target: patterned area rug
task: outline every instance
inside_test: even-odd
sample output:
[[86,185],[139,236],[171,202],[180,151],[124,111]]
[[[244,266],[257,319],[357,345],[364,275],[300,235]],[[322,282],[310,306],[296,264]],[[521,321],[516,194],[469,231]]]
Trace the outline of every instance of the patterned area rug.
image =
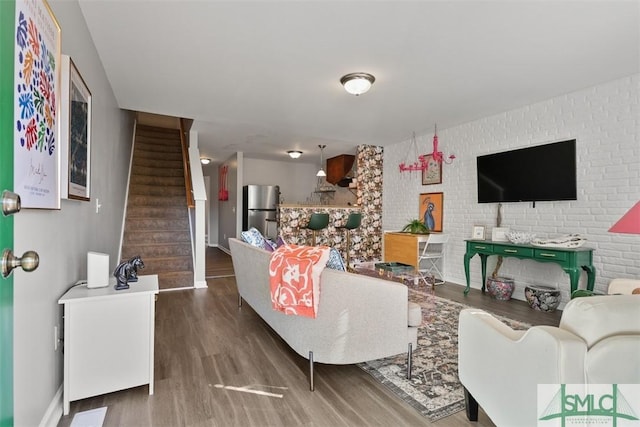
[[[425,293],[426,292],[409,288],[409,299],[422,306],[423,322],[418,331],[418,346],[413,352],[412,380],[406,380],[406,353],[395,356],[363,363],[357,365],[387,387],[401,399],[409,404],[431,421],[435,421],[465,409],[463,389],[457,376],[458,320],[460,311],[468,306]],[[502,317],[495,316],[514,329],[527,329],[530,325]]]

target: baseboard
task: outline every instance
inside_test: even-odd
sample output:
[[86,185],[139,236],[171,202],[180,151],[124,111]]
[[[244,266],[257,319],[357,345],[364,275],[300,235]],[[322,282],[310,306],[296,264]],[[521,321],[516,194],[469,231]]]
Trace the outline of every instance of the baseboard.
[[228,249],[224,247],[219,245],[218,248],[219,249],[229,255],[231,255],[230,249]]
[[63,415],[63,385],[61,384],[59,388],[55,394],[44,415],[39,424],[39,427],[56,427]]
[[194,288],[198,289],[201,288],[207,288],[208,286],[206,280],[202,281],[196,281],[194,285]]

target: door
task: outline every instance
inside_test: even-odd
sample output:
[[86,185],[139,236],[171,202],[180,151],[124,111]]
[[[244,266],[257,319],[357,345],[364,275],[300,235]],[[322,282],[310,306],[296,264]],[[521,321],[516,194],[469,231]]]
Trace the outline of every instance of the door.
[[[0,71],[0,212],[0,350],[0,427],[9,427],[13,425],[13,292],[12,268],[21,266],[27,271],[33,271],[38,265],[38,255],[32,251],[28,251],[20,258],[13,256],[14,231],[12,215],[20,210],[20,200],[18,195],[12,193],[14,170],[13,164],[14,106],[13,102],[14,78],[13,67],[3,66]],[[0,64],[14,64],[14,40],[13,36],[15,13],[15,1],[0,0]]]
[[[0,275],[0,349],[0,414],[0,427],[13,426],[13,285],[12,274],[5,278]],[[4,189],[13,190],[13,67],[3,66],[0,70],[0,194]],[[14,64],[13,32],[15,15],[15,1],[0,1],[0,64]],[[13,218],[0,213],[0,252],[7,248],[13,248]]]

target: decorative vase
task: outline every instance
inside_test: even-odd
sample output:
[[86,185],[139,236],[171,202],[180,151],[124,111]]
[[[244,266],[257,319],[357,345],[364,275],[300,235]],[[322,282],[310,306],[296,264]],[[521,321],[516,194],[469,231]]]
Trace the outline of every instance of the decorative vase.
[[538,311],[549,312],[555,311],[561,300],[559,290],[545,286],[530,285],[525,287],[525,297],[531,308]]
[[515,288],[514,279],[510,278],[502,277],[488,277],[487,280],[486,288],[490,296],[497,300],[505,301],[510,300]]

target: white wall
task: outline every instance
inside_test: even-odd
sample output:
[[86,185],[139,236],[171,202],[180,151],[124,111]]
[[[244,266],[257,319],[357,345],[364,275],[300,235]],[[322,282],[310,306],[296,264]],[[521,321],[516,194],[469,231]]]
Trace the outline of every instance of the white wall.
[[242,185],[279,185],[282,197],[285,203],[292,203],[303,202],[310,196],[316,187],[317,181],[316,173],[318,168],[317,163],[313,164],[300,162],[259,160],[245,157],[242,180]]
[[[50,0],[50,5],[62,29],[62,52],[71,56],[92,93],[91,178],[91,202],[63,200],[59,211],[25,209],[15,216],[15,253],[20,254],[32,248],[40,254],[40,266],[32,273],[16,272],[14,282],[14,409],[16,426],[35,426],[40,423],[62,384],[63,366],[62,350],[54,351],[54,325],[62,326],[62,310],[57,301],[71,284],[86,277],[86,255],[88,250],[109,253],[111,266],[116,266],[124,204],[124,200],[133,128],[132,115],[118,109],[113,93],[93,44],[77,2]],[[96,197],[102,205],[100,213],[95,212]]]
[[[228,166],[227,177],[228,200],[224,201],[218,201],[218,212],[217,210],[218,221],[217,225],[218,229],[218,245],[223,248],[229,250],[228,239],[232,237],[239,237],[242,219],[237,213],[241,212],[242,196],[241,187],[238,191],[239,181],[238,177],[241,173],[243,158],[243,153],[237,152],[222,164]],[[215,189],[216,195],[217,200],[217,189]]]
[[[587,245],[594,248],[594,264],[596,268],[596,290],[605,291],[609,281],[617,277],[640,277],[640,236],[608,233],[608,228],[640,199],[640,164],[639,97],[640,75],[636,75],[437,132],[441,149],[458,157],[451,165],[444,165],[442,184],[422,186],[418,175],[399,174],[398,164],[404,161],[410,148],[409,141],[385,147],[383,206],[383,229],[399,230],[409,219],[418,217],[418,194],[444,191],[444,232],[451,234],[446,256],[445,277],[449,281],[465,285],[463,262],[465,239],[470,237],[473,225],[485,225],[489,233],[496,220],[497,204],[477,204],[476,157],[480,155],[573,138],[577,139],[577,169],[578,201],[538,202],[534,209],[530,203],[503,203],[503,225],[518,231],[532,231],[542,238],[568,233],[580,233],[588,239]],[[500,274],[516,278],[517,288],[513,298],[524,299],[524,288],[527,284],[550,285],[562,290],[563,304],[569,300],[569,276],[554,264],[542,264],[534,261],[505,258]],[[471,282],[473,287],[480,288],[480,261],[476,256],[471,262]],[[430,152],[432,147],[432,133],[418,137],[418,152]],[[489,257],[488,274],[493,270],[496,257]],[[586,282],[586,275],[582,273],[581,286]]]

